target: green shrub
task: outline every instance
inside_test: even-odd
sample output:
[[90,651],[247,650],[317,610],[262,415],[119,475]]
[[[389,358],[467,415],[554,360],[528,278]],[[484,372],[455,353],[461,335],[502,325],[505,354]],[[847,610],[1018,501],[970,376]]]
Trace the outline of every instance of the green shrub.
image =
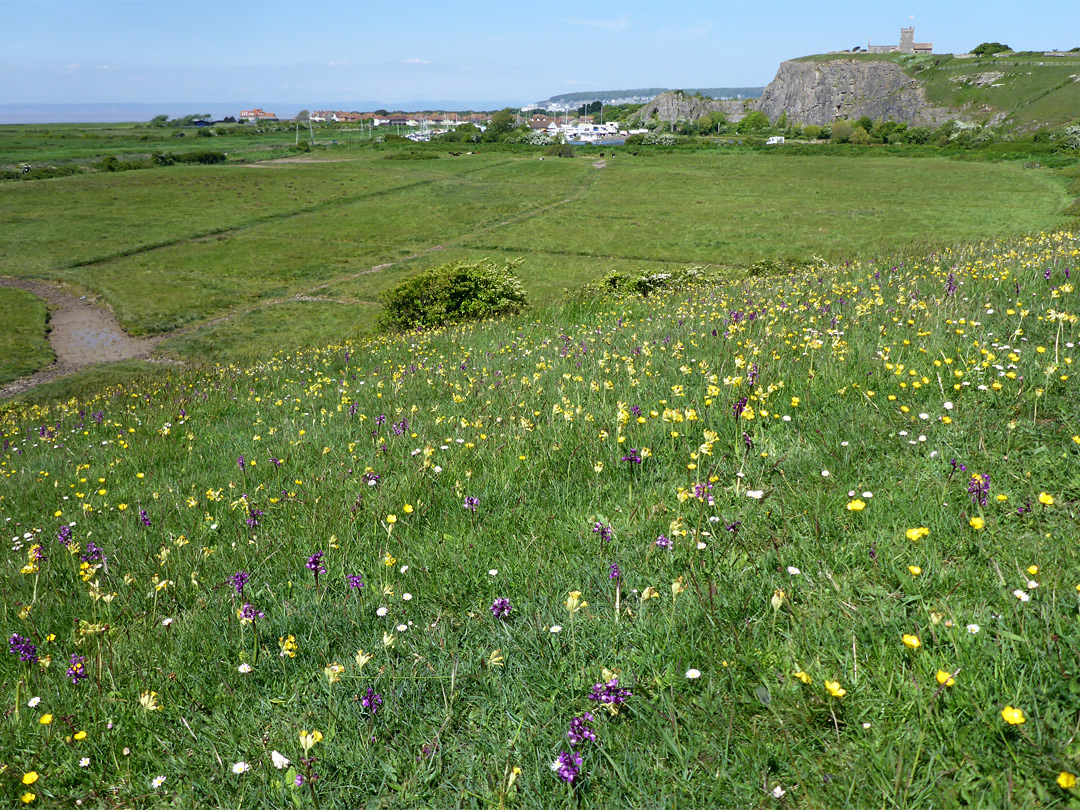
[[809,140],[816,140],[822,136],[822,126],[810,124],[803,127],[803,136]]
[[451,322],[486,318],[519,311],[526,304],[526,296],[520,281],[512,271],[523,260],[517,259],[498,264],[488,260],[473,263],[462,261],[446,264],[428,270],[382,293],[380,297],[385,307],[379,318],[379,327],[390,331],[404,331],[434,327]]
[[842,120],[835,122],[831,129],[831,140],[836,143],[847,143],[850,139],[855,130],[849,122]]
[[545,156],[568,158],[573,158],[575,154],[573,147],[569,144],[565,143],[561,143],[553,145],[545,151]]
[[177,163],[197,163],[207,165],[224,163],[226,159],[226,153],[215,151],[198,151],[196,152],[174,153],[169,156]]
[[715,283],[720,276],[720,272],[714,267],[704,267],[696,265],[687,265],[668,272],[663,272],[644,274],[622,271],[612,271],[600,278],[583,285],[569,296],[573,300],[602,299],[610,295],[621,296],[635,294],[646,297],[657,291],[692,287],[700,284]]
[[853,131],[848,139],[850,143],[860,145],[866,145],[872,142],[871,137],[865,128],[861,126],[857,126]]

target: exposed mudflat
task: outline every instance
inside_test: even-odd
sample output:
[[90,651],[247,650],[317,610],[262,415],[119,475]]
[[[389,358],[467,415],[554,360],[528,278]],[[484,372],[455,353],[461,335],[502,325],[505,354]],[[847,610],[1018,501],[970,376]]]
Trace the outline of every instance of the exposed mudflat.
[[0,398],[14,396],[42,384],[76,372],[84,368],[98,363],[130,359],[146,359],[164,336],[160,335],[146,338],[133,337],[122,330],[112,312],[88,299],[70,294],[62,286],[45,282],[0,277],[0,286],[19,288],[30,292],[47,301],[50,308],[50,315],[48,339],[57,359],[53,364],[30,376],[13,381],[0,388]]

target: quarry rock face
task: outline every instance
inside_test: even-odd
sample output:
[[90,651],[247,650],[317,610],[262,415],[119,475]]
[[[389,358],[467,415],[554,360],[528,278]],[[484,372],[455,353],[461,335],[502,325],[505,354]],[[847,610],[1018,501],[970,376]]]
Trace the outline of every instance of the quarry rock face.
[[656,96],[631,117],[632,122],[646,123],[654,117],[662,121],[674,123],[679,120],[696,120],[714,111],[722,111],[729,123],[736,123],[746,115],[746,102],[738,99],[722,100],[692,96],[676,91],[669,91]]
[[915,126],[938,126],[946,121],[960,117],[955,110],[935,106],[928,102],[921,87],[896,64],[888,61],[869,61],[857,59],[832,59],[825,61],[782,61],[775,78],[765,89],[755,106],[774,123],[786,111],[790,122],[804,124],[830,125],[837,119],[855,119],[865,115],[875,120],[891,120]]

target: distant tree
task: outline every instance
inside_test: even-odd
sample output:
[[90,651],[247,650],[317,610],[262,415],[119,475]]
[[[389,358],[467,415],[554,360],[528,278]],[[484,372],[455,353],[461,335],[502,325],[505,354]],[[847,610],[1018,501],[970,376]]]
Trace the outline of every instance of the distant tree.
[[854,129],[850,123],[846,121],[841,120],[835,122],[832,126],[831,141],[835,143],[845,143],[849,141],[854,131]]
[[928,127],[923,126],[919,127],[909,128],[906,133],[906,139],[908,143],[915,144],[925,144],[931,139],[932,133]]
[[868,116],[864,115],[859,118],[855,123],[855,127],[861,127],[865,132],[869,133],[874,127],[874,120]]
[[776,124],[777,128],[782,130],[787,128],[788,124],[788,117],[786,109],[778,119]]
[[1012,50],[1008,45],[998,42],[984,42],[972,49],[971,53],[981,56],[1002,52],[1007,52]]
[[861,126],[856,126],[849,136],[849,142],[854,144],[865,145],[871,143],[871,137],[866,129]]
[[388,111],[384,109],[379,109],[374,111],[374,115],[384,117],[388,115]]
[[233,116],[227,116],[221,121],[224,123],[236,123],[236,118]]
[[310,117],[310,113],[308,109],[303,109],[296,114],[296,121],[307,121]]
[[167,115],[158,115],[151,119],[149,123],[151,127],[164,127],[169,120]]
[[493,115],[484,133],[484,141],[498,141],[500,137],[510,132],[515,128],[516,122],[516,117],[510,108],[504,108]]
[[803,127],[803,136],[809,140],[815,140],[821,137],[822,131],[822,127],[820,126],[811,124]]
[[591,115],[599,115],[604,105],[599,101],[593,101],[593,102],[583,105],[577,109],[578,116]]
[[718,134],[726,130],[727,126],[726,116],[720,111],[714,111],[694,121],[693,134],[701,135]]
[[736,132],[740,134],[760,130],[768,129],[771,126],[768,118],[762,111],[756,110],[749,113],[736,124]]

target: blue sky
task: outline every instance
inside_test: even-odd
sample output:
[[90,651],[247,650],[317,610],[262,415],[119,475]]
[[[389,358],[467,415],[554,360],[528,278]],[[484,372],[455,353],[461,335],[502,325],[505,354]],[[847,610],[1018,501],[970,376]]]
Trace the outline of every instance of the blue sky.
[[564,92],[658,86],[671,87],[759,86],[769,83],[782,59],[829,50],[897,42],[901,25],[915,24],[917,41],[932,41],[937,52],[962,52],[985,40],[1000,40],[1019,50],[1080,47],[1080,2],[975,2],[873,2],[682,2],[678,0],[643,2],[455,2],[448,0],[381,2],[23,2],[0,0],[5,35],[0,54],[0,104],[239,102],[243,104],[286,103],[309,107],[365,100],[385,104],[446,100],[521,104]]

